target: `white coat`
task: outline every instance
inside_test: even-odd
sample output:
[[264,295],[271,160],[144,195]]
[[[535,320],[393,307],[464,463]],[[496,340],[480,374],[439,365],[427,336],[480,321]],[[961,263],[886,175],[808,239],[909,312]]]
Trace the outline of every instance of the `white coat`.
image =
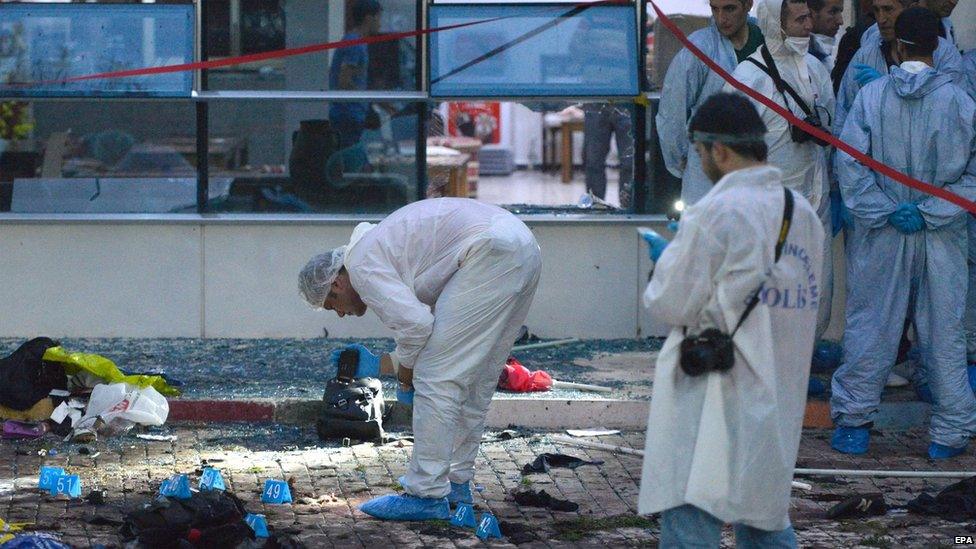
[[[834,95],[829,70],[811,54],[800,55],[788,48],[784,42],[785,37],[780,21],[782,2],[778,0],[760,1],[757,8],[758,24],[765,37],[766,45],[784,81],[792,87],[812,110],[815,104],[824,127],[829,131],[834,113]],[[768,162],[783,171],[783,184],[804,196],[816,210],[820,211],[821,203],[826,200],[829,188],[828,173],[828,148],[818,146],[812,142],[800,144],[792,141],[789,123],[783,117],[761,104],[753,101],[768,129],[766,140],[769,150]],[[787,99],[777,91],[771,78],[752,62],[746,61],[739,64],[734,73],[736,79],[788,109],[801,119],[806,116],[791,96]],[[765,65],[759,50],[750,57]],[[726,85],[726,91],[736,91],[731,86]]]
[[366,304],[394,334],[396,344],[395,357],[403,367],[412,368],[431,335],[434,323],[433,306],[471,248],[491,227],[493,220],[499,216],[512,217],[510,213],[498,207],[472,200],[444,198],[419,201],[397,210],[368,232],[354,235],[344,259],[351,283]]
[[[700,201],[685,210],[678,233],[658,261],[653,278],[644,294],[644,304],[657,319],[674,327],[662,348],[656,365],[639,502],[640,514],[654,513],[689,503],[728,523],[739,523],[773,532],[787,528],[790,489],[801,432],[817,312],[824,233],[817,215],[805,199],[796,195],[792,226],[780,261],[774,265],[774,251],[783,215],[784,199],[779,170],[768,165],[729,173]],[[762,299],[735,336],[735,366],[727,373],[711,373],[695,378],[685,375],[678,364],[684,325],[693,334],[712,326],[729,333],[741,316],[752,293],[765,282]]]

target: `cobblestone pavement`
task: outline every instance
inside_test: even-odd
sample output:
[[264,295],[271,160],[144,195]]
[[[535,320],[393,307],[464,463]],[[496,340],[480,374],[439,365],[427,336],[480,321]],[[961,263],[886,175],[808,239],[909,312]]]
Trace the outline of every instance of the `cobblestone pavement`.
[[[149,442],[130,435],[87,447],[59,442],[53,438],[18,443],[0,442],[0,517],[11,522],[35,522],[38,529],[56,532],[67,542],[83,548],[96,544],[119,546],[118,525],[125,509],[151,499],[163,479],[176,472],[189,474],[195,486],[203,464],[221,468],[229,488],[242,498],[250,512],[264,513],[275,534],[290,536],[310,547],[469,547],[483,545],[470,530],[452,528],[446,523],[384,523],[361,514],[355,509],[362,501],[397,490],[410,450],[409,441],[347,447],[322,445],[309,428],[272,426],[184,425],[162,430],[178,436],[176,442]],[[640,457],[552,444],[545,433],[519,432],[514,439],[499,441],[489,433],[482,446],[476,483],[485,487],[477,508],[490,510],[498,517],[508,538],[491,546],[556,547],[656,547],[656,522],[634,516],[639,483]],[[898,508],[922,492],[935,493],[953,480],[853,479],[816,477],[805,480],[814,485],[811,492],[794,491],[792,516],[802,547],[909,547],[951,545],[955,535],[976,535],[976,523],[951,523],[895,509],[883,517],[837,522],[824,519],[824,511],[849,494],[881,491],[889,505]],[[937,465],[922,457],[928,440],[924,432],[876,433],[870,454],[859,458],[842,457],[830,450],[827,431],[805,432],[799,459],[799,467],[859,469],[931,469],[976,470],[976,456],[970,455]],[[55,500],[36,489],[37,472],[42,465],[62,466],[81,477],[84,495],[94,488],[107,490],[106,504],[95,505],[82,500]],[[593,460],[604,460],[604,464],[523,476],[520,468],[543,452],[562,452]],[[516,505],[509,495],[513,490],[542,489],[557,497],[580,503],[579,512],[556,512]],[[263,505],[259,499],[265,479],[288,479],[293,485],[294,505]],[[598,439],[605,443],[642,448],[644,433],[627,433]],[[731,535],[727,530],[725,544],[731,545]]]

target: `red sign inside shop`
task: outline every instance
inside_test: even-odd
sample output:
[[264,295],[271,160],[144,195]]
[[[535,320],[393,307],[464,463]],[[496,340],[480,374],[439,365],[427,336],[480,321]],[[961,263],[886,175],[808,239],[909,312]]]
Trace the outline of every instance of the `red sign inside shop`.
[[481,140],[484,145],[500,143],[501,113],[500,102],[453,102],[449,104],[448,117],[448,133],[452,136],[462,136],[471,137]]

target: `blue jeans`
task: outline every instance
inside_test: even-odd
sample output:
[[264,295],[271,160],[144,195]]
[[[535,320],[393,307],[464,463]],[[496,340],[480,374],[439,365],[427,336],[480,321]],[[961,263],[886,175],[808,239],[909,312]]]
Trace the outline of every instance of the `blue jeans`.
[[[685,505],[663,511],[660,521],[660,549],[685,548],[716,548],[720,547],[723,522],[706,512],[691,505]],[[779,549],[797,549],[797,542],[792,525],[784,530],[771,532],[748,526],[736,524],[734,528],[736,547],[742,549],[774,548]]]

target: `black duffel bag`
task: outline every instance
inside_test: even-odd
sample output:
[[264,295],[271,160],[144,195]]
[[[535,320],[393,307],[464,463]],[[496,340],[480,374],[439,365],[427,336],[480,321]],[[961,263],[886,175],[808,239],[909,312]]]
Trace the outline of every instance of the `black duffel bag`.
[[317,434],[324,440],[348,438],[363,441],[382,441],[383,433],[382,421],[385,409],[381,382],[377,379],[368,377],[345,380],[338,377],[328,381],[323,398],[324,406],[322,413],[317,422]]

